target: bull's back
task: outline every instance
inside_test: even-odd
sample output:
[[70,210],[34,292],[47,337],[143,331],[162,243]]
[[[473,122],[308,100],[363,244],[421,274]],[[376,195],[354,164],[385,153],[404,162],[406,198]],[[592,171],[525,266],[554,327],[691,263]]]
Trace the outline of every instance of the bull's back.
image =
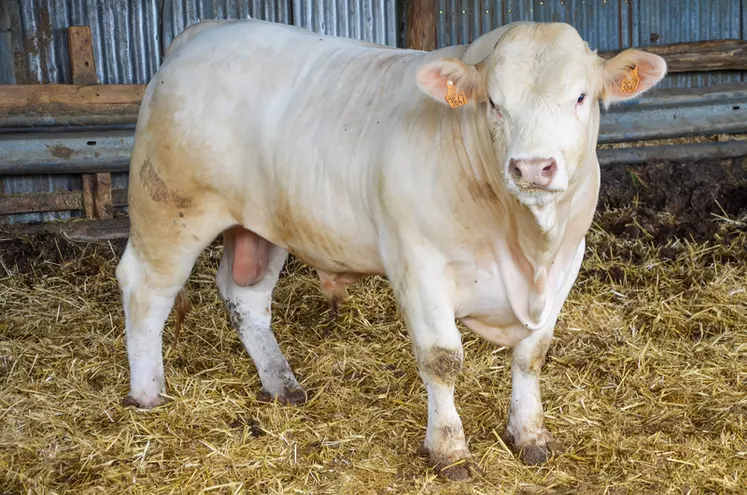
[[271,241],[290,250],[314,266],[334,271],[382,272],[378,255],[375,207],[377,170],[388,140],[402,123],[402,115],[417,108],[418,93],[413,78],[420,53],[380,47],[353,40],[313,35],[305,30],[256,21],[244,21],[211,26],[178,47],[168,58],[149,84],[136,140],[162,178],[182,190],[207,190],[217,193],[236,221]]

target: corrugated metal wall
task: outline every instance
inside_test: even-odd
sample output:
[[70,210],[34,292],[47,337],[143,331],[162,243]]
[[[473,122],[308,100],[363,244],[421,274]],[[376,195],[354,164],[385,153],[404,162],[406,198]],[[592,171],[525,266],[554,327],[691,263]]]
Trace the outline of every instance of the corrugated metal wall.
[[[469,43],[480,35],[504,24],[520,20],[566,22],[576,27],[592,48],[604,51],[637,46],[718,39],[747,39],[747,3],[742,0],[439,0],[437,16],[437,42],[439,47]],[[744,74],[731,72],[690,75],[673,75],[661,83],[660,87],[697,87],[746,80]]]
[[[0,83],[70,83],[66,30],[68,25],[87,24],[92,27],[98,76],[102,83],[146,83],[161,63],[163,51],[175,36],[192,24],[204,19],[235,19],[251,17],[304,26],[317,32],[363,39],[393,46],[397,45],[401,0],[0,0]],[[438,46],[468,43],[481,34],[506,23],[518,20],[561,21],[574,25],[593,48],[603,51],[635,46],[725,38],[747,38],[747,0],[438,0],[437,24]],[[76,176],[0,177],[0,188],[6,193],[32,192],[80,189],[80,178]],[[661,86],[700,86],[746,80],[744,73],[708,73],[693,75],[675,75],[668,78]],[[36,221],[70,217],[65,213],[15,215],[11,221]],[[113,187],[126,187],[126,173],[113,176]]]
[[[747,9],[747,3],[742,0],[648,0],[632,2],[630,38],[630,46],[638,46],[730,38],[735,39],[747,39],[747,33],[742,23],[743,9]],[[719,73],[713,72],[699,75],[677,75],[667,78],[667,86],[686,87],[700,87],[716,84],[744,81],[746,75],[737,73]]]
[[[79,0],[0,0],[0,82],[6,84],[71,83],[66,30],[69,25],[91,25],[94,44],[94,55],[99,81],[109,84],[143,84],[148,82],[161,63],[163,51],[175,37],[191,24],[208,19],[240,19],[249,17],[307,27],[319,33],[340,35],[395,46],[397,38],[396,0]],[[0,177],[1,188],[5,194],[70,190],[80,190],[81,182],[79,175]],[[71,213],[54,213],[15,215],[5,219],[11,223],[70,218]],[[122,188],[127,186],[127,174],[114,174],[112,178],[113,187]]]
[[438,47],[469,43],[482,34],[508,23],[523,20],[547,22],[567,22],[580,29],[583,37],[593,46],[603,45],[605,49],[614,49],[620,45],[620,15],[619,0],[473,0],[438,0]]
[[394,0],[293,0],[293,23],[319,33],[366,40],[393,46],[397,46],[397,31],[396,5]]

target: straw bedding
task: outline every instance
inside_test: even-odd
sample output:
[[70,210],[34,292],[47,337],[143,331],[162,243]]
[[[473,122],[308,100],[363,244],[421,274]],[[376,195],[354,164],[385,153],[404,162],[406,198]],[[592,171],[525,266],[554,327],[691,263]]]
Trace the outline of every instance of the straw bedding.
[[[554,457],[543,467],[524,466],[498,438],[506,419],[510,389],[510,353],[464,332],[465,366],[457,386],[456,399],[472,451],[485,476],[465,485],[442,481],[415,452],[425,434],[426,398],[401,319],[386,281],[371,277],[354,286],[336,318],[332,317],[311,270],[295,261],[289,262],[274,296],[274,323],[278,340],[311,399],[297,407],[258,402],[259,381],[249,358],[229,324],[213,281],[221,249],[216,242],[200,259],[189,282],[190,311],[176,341],[173,331],[173,313],[164,333],[164,351],[170,404],[149,412],[123,407],[119,402],[129,389],[121,304],[113,272],[124,244],[76,245],[48,236],[0,239],[0,493],[306,493],[375,494],[402,493],[647,493],[744,493],[747,480],[747,236],[744,217],[710,221],[714,227],[707,238],[690,241],[672,236],[662,240],[637,222],[640,211],[619,209],[600,212],[588,240],[588,251],[579,279],[562,313],[541,382],[548,425],[558,443]],[[636,228],[614,231],[623,222]]]

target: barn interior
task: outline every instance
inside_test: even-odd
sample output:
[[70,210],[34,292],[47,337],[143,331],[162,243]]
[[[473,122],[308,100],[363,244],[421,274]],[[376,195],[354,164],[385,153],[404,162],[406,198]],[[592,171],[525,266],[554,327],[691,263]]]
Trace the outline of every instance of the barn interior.
[[[184,0],[112,1],[10,0],[0,5],[0,415],[0,492],[5,493],[379,493],[738,494],[747,486],[747,83],[747,5],[739,0],[480,1],[412,0]],[[354,285],[334,316],[312,269],[291,258],[273,298],[275,335],[311,400],[299,407],[261,401],[255,368],[231,326],[213,281],[222,249],[218,240],[201,255],[188,283],[189,313],[177,328],[173,312],[165,328],[163,346],[170,403],[149,412],[121,405],[129,380],[120,293],[113,273],[127,238],[127,167],[142,89],[163,60],[163,49],[186,27],[204,19],[237,19],[249,16],[388,45],[426,50],[470,42],[481,33],[517,19],[570,22],[605,57],[632,45],[664,56],[670,71],[662,85],[636,102],[604,112],[600,134],[601,192],[582,270],[560,317],[541,380],[547,424],[556,441],[553,457],[543,466],[525,466],[499,437],[507,418],[511,386],[510,353],[462,329],[466,360],[456,387],[456,402],[482,476],[466,485],[446,482],[416,454],[425,432],[426,395],[401,316],[386,279],[372,276]]]

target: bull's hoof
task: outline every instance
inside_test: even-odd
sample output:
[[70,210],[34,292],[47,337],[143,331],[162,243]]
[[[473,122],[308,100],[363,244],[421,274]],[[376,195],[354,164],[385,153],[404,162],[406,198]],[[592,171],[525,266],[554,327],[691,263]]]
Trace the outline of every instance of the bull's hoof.
[[271,394],[263,388],[258,395],[258,400],[262,402],[271,402],[275,401],[285,405],[301,405],[307,401],[307,394],[303,388],[298,387],[298,388],[287,389],[278,394],[274,395]]
[[501,436],[503,441],[519,458],[523,462],[530,465],[540,465],[545,463],[551,458],[554,442],[550,433],[544,427],[537,438],[532,441],[520,443],[515,440],[513,435],[506,429]]
[[466,482],[471,481],[475,478],[483,475],[482,471],[477,464],[472,460],[469,451],[453,454],[444,458],[432,455],[423,443],[417,450],[418,455],[427,458],[429,466],[446,479],[457,482]]
[[438,465],[434,467],[443,477],[451,481],[460,482],[468,482],[482,475],[482,472],[477,464],[470,459],[462,459],[462,460],[447,466],[440,468]]
[[128,395],[121,400],[121,405],[125,407],[133,407],[141,409],[152,409],[159,406],[166,404],[168,400],[162,396],[158,396],[154,399],[150,400],[144,399],[135,399],[132,395]]
[[551,451],[547,445],[530,444],[522,449],[519,454],[520,459],[525,463],[531,465],[540,465],[545,463],[551,458]]

